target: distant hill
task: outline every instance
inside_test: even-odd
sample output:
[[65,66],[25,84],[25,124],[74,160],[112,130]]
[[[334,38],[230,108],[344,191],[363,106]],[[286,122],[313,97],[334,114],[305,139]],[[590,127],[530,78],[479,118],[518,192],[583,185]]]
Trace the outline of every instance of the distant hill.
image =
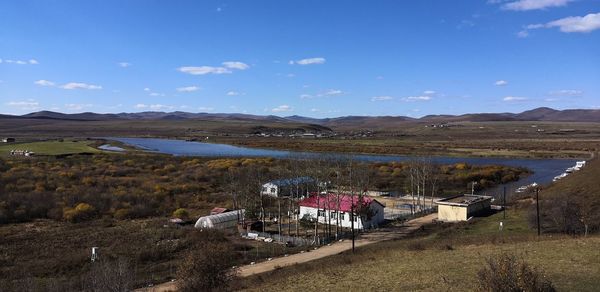
[[278,123],[296,123],[318,125],[325,127],[349,129],[353,128],[360,129],[392,128],[397,125],[408,123],[473,122],[500,121],[553,121],[576,122],[600,122],[600,110],[582,109],[557,110],[545,107],[541,107],[519,113],[472,113],[460,115],[430,115],[419,118],[413,118],[402,116],[347,116],[332,118],[314,118],[295,115],[284,117],[269,115],[268,116],[234,113],[193,113],[177,111],[173,112],[157,112],[153,111],[133,113],[102,114],[89,112],[70,114],[48,111],[34,112],[20,116],[0,115],[1,119],[18,118],[63,120],[80,121],[130,120],[192,120],[215,121],[244,121]]

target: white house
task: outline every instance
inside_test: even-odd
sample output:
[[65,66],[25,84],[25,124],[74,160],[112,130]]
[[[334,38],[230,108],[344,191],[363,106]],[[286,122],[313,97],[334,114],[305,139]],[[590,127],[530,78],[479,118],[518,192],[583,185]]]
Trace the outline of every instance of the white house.
[[315,184],[315,180],[309,177],[296,177],[298,178],[282,179],[276,180],[266,183],[262,185],[261,194],[274,197],[289,197],[302,198],[306,195],[308,191],[308,187]]
[[[319,223],[336,225],[336,224],[349,229],[352,225],[351,217],[354,217],[354,227],[358,229],[365,229],[377,227],[384,222],[384,210],[385,206],[376,200],[366,196],[360,197],[362,199],[359,203],[359,196],[348,194],[341,194],[329,193],[325,195],[313,195],[299,202],[300,209],[299,214],[300,218],[309,218],[313,220],[317,217]],[[368,208],[368,215],[358,216],[356,210],[362,208]],[[351,210],[354,210],[354,216],[351,216]]]

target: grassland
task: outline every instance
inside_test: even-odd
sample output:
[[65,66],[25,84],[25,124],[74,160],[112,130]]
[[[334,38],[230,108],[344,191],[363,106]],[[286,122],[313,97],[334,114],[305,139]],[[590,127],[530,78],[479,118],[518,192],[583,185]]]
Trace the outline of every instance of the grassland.
[[[54,139],[58,137],[82,139],[90,137],[152,137],[182,139],[203,139],[210,136],[209,142],[217,142],[254,147],[308,151],[419,155],[527,157],[589,157],[591,152],[600,151],[600,123],[588,122],[529,122],[525,121],[495,122],[453,122],[442,128],[432,127],[426,122],[404,122],[393,126],[381,125],[372,129],[355,129],[342,126],[332,128],[336,135],[330,138],[308,139],[286,137],[291,132],[315,132],[324,129],[320,126],[298,123],[269,121],[221,120],[122,120],[88,121],[33,119],[0,119],[0,137],[15,137],[19,140],[36,139]],[[254,133],[281,134],[285,137],[255,137]]]
[[[346,253],[306,264],[281,269],[274,272],[242,280],[237,288],[250,291],[272,291],[281,290],[283,286],[288,291],[468,291],[476,289],[476,274],[483,266],[486,258],[504,253],[511,253],[543,271],[560,291],[596,291],[596,286],[600,278],[600,237],[577,238],[558,235],[537,237],[534,230],[528,226],[522,209],[508,211],[506,221],[501,212],[485,218],[479,218],[474,221],[453,226],[430,226],[420,235],[408,240],[385,242],[359,249],[356,254]],[[506,223],[502,233],[498,228],[498,223],[501,219]]]
[[475,291],[476,274],[483,266],[485,258],[503,253],[511,253],[543,271],[559,291],[597,291],[597,284],[600,280],[600,263],[598,255],[600,248],[600,237],[589,238],[547,238],[543,240],[517,243],[455,246],[450,249],[436,248],[414,249],[414,241],[383,243],[360,250],[356,255],[346,254],[317,261],[301,267],[280,270],[267,275],[258,276],[241,286],[249,291],[280,291],[284,286],[286,291]]
[[90,153],[98,153],[101,151],[92,146],[93,141],[85,141],[69,140],[59,141],[56,140],[52,141],[46,141],[23,143],[9,143],[4,145],[0,145],[0,156],[7,156],[11,150],[27,150],[35,152],[36,155],[62,155],[67,154]]

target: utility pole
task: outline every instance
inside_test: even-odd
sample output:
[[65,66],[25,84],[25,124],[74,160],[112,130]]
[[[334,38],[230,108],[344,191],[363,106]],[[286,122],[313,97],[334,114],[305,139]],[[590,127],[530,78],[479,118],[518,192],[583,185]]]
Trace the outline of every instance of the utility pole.
[[352,253],[356,252],[355,251],[355,240],[354,223],[354,204],[353,199],[352,197],[351,210],[351,222],[352,240]]
[[537,231],[539,237],[541,234],[540,223],[539,206],[539,188],[536,188],[536,207],[537,225]]
[[475,181],[472,181],[472,190],[471,195],[474,195],[474,187],[476,183]]
[[503,219],[506,219],[506,186],[504,186],[503,191]]

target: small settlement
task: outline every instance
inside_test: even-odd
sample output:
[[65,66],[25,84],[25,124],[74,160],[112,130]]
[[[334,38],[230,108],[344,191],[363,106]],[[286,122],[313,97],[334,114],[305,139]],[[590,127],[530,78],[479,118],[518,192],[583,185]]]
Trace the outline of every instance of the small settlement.
[[[382,200],[387,203],[396,202],[406,202],[405,197],[390,198],[388,192],[384,192],[364,190],[359,193],[348,192],[344,187],[330,186],[321,184],[316,180],[310,177],[298,177],[274,180],[262,184],[260,194],[271,200],[283,200],[287,206],[287,215],[283,216],[279,215],[275,217],[268,214],[250,214],[244,209],[234,210],[223,208],[214,208],[208,215],[198,218],[193,227],[201,229],[237,229],[244,238],[268,240],[277,242],[290,240],[293,233],[296,238],[303,233],[306,238],[300,240],[311,240],[318,236],[305,230],[319,230],[316,224],[344,229],[366,230],[379,227],[385,224],[386,219],[391,220],[395,219],[386,217],[386,213],[395,212],[393,205],[388,211],[385,205],[376,199],[385,196]],[[468,221],[471,217],[490,212],[492,196],[469,195],[465,194],[442,199],[436,201],[439,221],[448,222]],[[410,216],[414,209],[408,208],[405,214]],[[304,232],[298,232],[298,226],[303,226]],[[287,232],[283,232],[282,226],[286,226]],[[319,189],[324,189],[324,191],[313,191]],[[281,213],[281,203],[278,207]],[[312,225],[316,227],[305,228]],[[263,222],[263,218],[268,222]]]

